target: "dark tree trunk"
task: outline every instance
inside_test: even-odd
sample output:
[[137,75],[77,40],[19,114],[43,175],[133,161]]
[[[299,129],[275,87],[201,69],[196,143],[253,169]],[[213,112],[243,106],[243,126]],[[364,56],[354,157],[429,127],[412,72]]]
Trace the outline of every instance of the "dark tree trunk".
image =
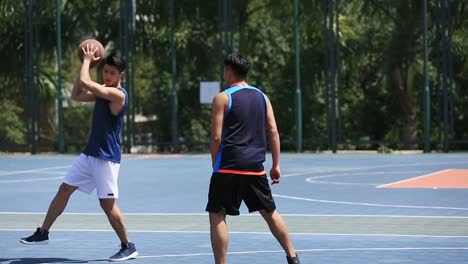
[[418,148],[417,139],[417,123],[416,106],[416,102],[414,94],[408,88],[404,77],[402,71],[402,65],[395,65],[392,70],[392,74],[393,80],[395,87],[396,93],[398,96],[401,108],[404,115],[404,125],[401,129],[401,135],[404,142],[405,142],[404,147],[407,150],[413,150]]

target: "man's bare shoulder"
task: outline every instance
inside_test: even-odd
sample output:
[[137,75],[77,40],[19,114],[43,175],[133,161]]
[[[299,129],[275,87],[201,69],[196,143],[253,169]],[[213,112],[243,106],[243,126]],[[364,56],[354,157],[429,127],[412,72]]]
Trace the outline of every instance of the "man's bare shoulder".
[[213,99],[213,103],[221,103],[226,102],[228,101],[228,97],[226,93],[225,92],[221,92],[216,95],[215,95]]

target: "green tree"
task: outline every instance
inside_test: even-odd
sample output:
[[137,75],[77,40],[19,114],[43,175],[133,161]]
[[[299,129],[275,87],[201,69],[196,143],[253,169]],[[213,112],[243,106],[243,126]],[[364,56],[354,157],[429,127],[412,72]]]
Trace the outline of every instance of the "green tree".
[[2,110],[0,113],[0,124],[2,124],[0,127],[0,144],[19,144],[23,143],[24,137],[24,127],[21,121],[20,116],[23,110],[10,100],[6,99],[2,99],[0,102],[0,107]]

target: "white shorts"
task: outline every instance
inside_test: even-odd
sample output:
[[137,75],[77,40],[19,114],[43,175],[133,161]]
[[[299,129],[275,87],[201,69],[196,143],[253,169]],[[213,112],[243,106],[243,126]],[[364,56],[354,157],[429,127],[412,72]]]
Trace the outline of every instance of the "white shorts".
[[98,199],[114,198],[118,198],[118,187],[117,183],[120,165],[120,164],[86,155],[82,153],[79,157],[73,164],[63,182],[69,185],[77,187],[80,191],[90,194],[95,188]]

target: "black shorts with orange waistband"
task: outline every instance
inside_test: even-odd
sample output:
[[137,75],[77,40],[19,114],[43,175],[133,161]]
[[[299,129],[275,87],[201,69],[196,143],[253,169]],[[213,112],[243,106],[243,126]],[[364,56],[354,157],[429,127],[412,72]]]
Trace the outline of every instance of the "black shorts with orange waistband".
[[208,202],[206,207],[206,211],[214,213],[224,212],[229,215],[240,215],[239,208],[243,200],[246,205],[250,213],[255,211],[264,210],[268,212],[275,211],[276,207],[265,171],[260,175],[226,173],[214,172],[211,178],[208,197]]

